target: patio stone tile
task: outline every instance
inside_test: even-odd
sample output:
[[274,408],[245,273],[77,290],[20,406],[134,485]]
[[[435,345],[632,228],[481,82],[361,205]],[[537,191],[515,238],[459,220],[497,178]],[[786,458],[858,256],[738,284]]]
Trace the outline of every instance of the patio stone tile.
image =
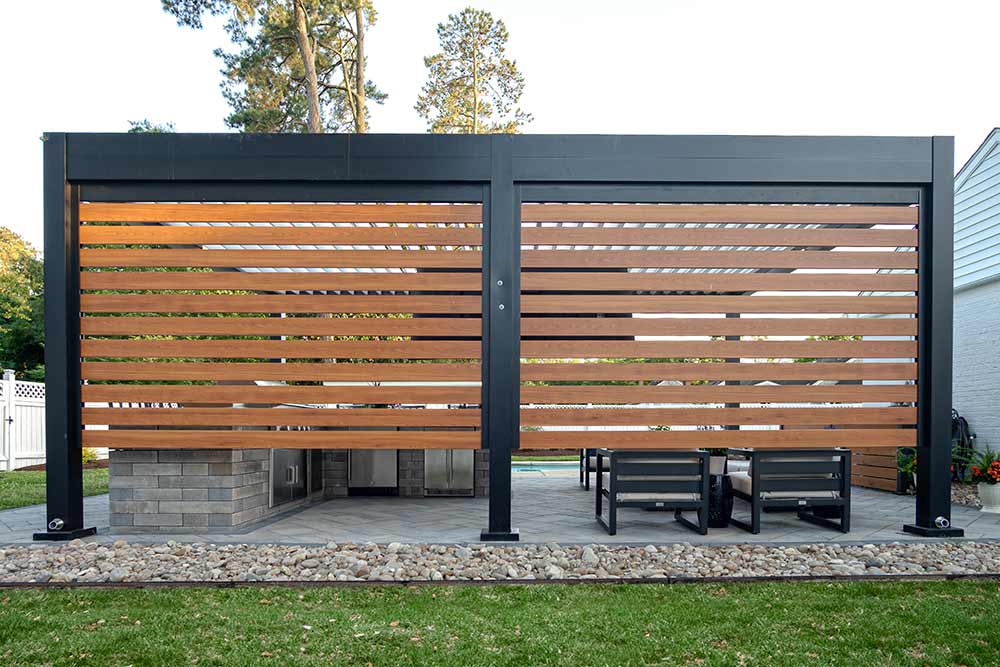
[[[710,530],[704,537],[674,522],[672,512],[652,513],[630,508],[620,510],[618,535],[610,536],[594,521],[594,490],[587,492],[580,488],[574,475],[514,475],[512,522],[520,531],[522,542],[589,542],[615,544],[657,544],[681,542],[700,544],[756,543],[919,541],[917,537],[902,532],[902,525],[913,520],[915,498],[859,488],[852,491],[852,531],[848,534],[802,522],[792,513],[763,513],[760,534],[754,535],[734,527]],[[213,543],[259,543],[320,544],[331,541],[476,543],[489,515],[487,498],[433,498],[349,497],[316,503],[255,526],[240,528],[229,533],[131,534],[123,537],[135,542],[198,541]],[[30,542],[32,533],[45,525],[44,505],[0,511],[0,544]],[[953,506],[953,524],[966,529],[966,537],[974,539],[1000,539],[1000,515],[989,515],[967,506]],[[119,537],[108,532],[108,496],[85,498],[86,523],[103,529],[93,540],[112,541]],[[745,504],[737,503],[735,516],[748,518]]]

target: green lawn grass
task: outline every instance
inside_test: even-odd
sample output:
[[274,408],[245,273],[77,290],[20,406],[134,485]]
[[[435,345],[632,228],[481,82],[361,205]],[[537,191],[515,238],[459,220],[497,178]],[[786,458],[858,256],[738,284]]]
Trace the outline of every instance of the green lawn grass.
[[[0,472],[0,510],[13,508],[42,503],[46,502],[46,471],[14,471],[12,472]],[[107,468],[83,469],[84,495],[93,495],[107,493],[109,473]]]
[[997,664],[1000,653],[1000,590],[994,581],[707,585],[554,585],[521,587],[283,588],[100,590],[0,590],[0,664],[12,665],[277,665],[446,666],[481,665],[540,666],[739,665],[750,666],[821,665],[868,666],[943,665],[972,667]]

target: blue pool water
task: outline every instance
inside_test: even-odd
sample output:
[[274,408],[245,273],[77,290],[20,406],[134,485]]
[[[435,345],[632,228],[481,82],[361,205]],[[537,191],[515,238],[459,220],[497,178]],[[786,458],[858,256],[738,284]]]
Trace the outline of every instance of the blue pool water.
[[578,463],[574,462],[555,462],[551,463],[528,464],[520,463],[513,463],[511,469],[513,473],[529,473],[534,472],[541,473],[564,472],[578,469]]

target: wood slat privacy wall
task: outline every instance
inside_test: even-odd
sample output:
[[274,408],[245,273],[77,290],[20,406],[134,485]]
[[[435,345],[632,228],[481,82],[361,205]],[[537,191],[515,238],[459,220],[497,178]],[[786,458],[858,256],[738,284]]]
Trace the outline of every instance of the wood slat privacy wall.
[[531,203],[522,206],[521,447],[526,450],[596,447],[656,448],[729,447],[860,447],[865,453],[854,480],[867,486],[895,489],[894,448],[916,443],[917,208],[909,206],[687,205]]
[[255,204],[87,203],[80,203],[80,265],[84,445],[119,448],[478,448],[480,444],[482,206],[467,204]]

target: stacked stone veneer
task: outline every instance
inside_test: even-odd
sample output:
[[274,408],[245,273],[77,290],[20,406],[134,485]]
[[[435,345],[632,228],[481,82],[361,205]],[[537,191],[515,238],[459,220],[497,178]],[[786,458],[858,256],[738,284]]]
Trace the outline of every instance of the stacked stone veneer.
[[114,450],[110,451],[110,523],[112,531],[124,533],[173,532],[200,532],[231,529],[263,518],[268,514],[269,486],[269,450],[238,449],[234,450]]
[[[110,450],[110,522],[112,533],[157,533],[224,532],[262,519],[287,507],[269,508],[269,450],[239,449],[231,450]],[[348,496],[348,450],[325,450],[323,456],[323,499],[342,498]],[[421,498],[424,494],[424,450],[400,450],[398,458],[399,496]],[[489,452],[477,449],[474,459],[474,493],[478,498],[489,495]]]

